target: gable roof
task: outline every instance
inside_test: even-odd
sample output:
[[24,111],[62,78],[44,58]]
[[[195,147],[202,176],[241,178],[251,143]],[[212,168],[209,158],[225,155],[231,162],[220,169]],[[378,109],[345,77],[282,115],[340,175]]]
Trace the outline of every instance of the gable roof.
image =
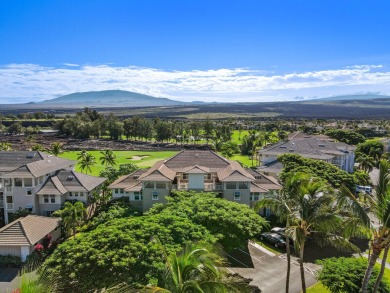
[[175,178],[176,174],[176,172],[165,165],[163,160],[156,162],[151,168],[141,175],[139,176],[139,180],[142,181],[171,181]]
[[215,172],[228,166],[230,162],[226,159],[221,156],[210,150],[186,150],[180,152],[171,158],[165,161],[165,165],[169,168],[178,172],[185,172],[186,168],[196,166],[200,166],[209,168],[211,170],[208,172]]
[[41,240],[45,236],[54,230],[58,227],[61,219],[59,218],[55,218],[45,217],[33,215],[29,215],[18,219],[1,228],[0,229],[0,246],[28,246],[33,245]]
[[97,177],[73,171],[59,170],[54,176],[50,176],[37,193],[39,195],[48,194],[61,195],[67,192],[71,192],[78,191],[88,192],[102,184],[107,178]]
[[148,170],[142,169],[140,169],[130,174],[121,176],[109,185],[109,188],[126,188],[130,186],[132,186],[137,183],[140,182],[138,179],[140,175],[141,175]]
[[218,179],[222,182],[225,181],[254,181],[255,179],[252,175],[245,170],[238,162],[234,161],[230,161],[230,164],[225,168],[217,172]]
[[195,166],[191,166],[182,171],[189,174],[205,174],[210,173],[210,168],[196,165]]
[[4,173],[8,173],[13,171],[17,172],[13,175],[18,176],[18,172],[22,172],[26,175],[30,172],[34,177],[38,177],[55,171],[61,169],[67,168],[75,164],[75,161],[59,158],[52,155],[37,151],[20,151],[16,152],[12,151],[0,151],[0,174]]

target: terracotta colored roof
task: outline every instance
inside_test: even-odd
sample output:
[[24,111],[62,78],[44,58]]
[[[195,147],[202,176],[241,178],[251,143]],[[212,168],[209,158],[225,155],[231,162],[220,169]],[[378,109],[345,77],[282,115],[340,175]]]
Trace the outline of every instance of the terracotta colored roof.
[[175,178],[176,174],[176,172],[165,165],[163,160],[156,162],[151,168],[141,175],[139,176],[139,180],[144,181],[171,181]]
[[28,246],[33,245],[41,240],[45,236],[58,227],[61,219],[59,218],[55,218],[45,217],[33,215],[29,215],[18,219],[1,228],[0,229],[0,246]]
[[224,168],[229,165],[229,161],[221,156],[212,151],[208,150],[186,150],[177,154],[171,158],[165,161],[165,165],[169,168],[178,172],[185,172],[186,168],[196,166],[201,166],[209,168],[211,172],[215,172],[219,170]]

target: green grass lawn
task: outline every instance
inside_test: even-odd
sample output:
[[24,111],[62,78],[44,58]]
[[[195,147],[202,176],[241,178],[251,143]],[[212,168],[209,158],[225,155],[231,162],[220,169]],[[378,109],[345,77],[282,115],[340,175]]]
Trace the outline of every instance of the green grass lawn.
[[328,293],[332,292],[328,290],[321,282],[318,282],[311,286],[312,287],[307,288],[307,293]]
[[281,255],[279,254],[286,252],[284,251],[280,249],[280,250],[271,244],[270,244],[266,242],[264,242],[258,239],[254,239],[255,242],[268,250],[276,254],[277,255]]
[[232,141],[238,144],[241,144],[242,138],[246,135],[248,135],[249,131],[247,130],[242,130],[240,135],[240,132],[238,130],[234,130],[232,133],[232,136],[231,141]]
[[[113,151],[117,158],[117,165],[129,163],[133,163],[141,168],[148,168],[152,166],[156,162],[160,160],[168,158],[176,154],[176,151]],[[106,168],[101,164],[99,160],[101,156],[100,151],[87,151],[91,154],[96,158],[96,165],[92,169],[92,175],[98,176],[100,172]],[[59,157],[60,157],[72,160],[77,160],[77,158],[79,151],[68,151],[60,154]],[[140,160],[135,160],[131,159],[135,156],[144,157]],[[79,165],[76,165],[76,171],[81,172]]]

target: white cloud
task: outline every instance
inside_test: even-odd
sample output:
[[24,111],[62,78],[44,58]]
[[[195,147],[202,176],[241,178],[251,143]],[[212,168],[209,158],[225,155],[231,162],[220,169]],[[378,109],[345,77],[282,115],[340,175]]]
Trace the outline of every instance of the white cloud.
[[320,97],[343,94],[351,94],[361,92],[371,92],[390,93],[390,72],[382,65],[357,65],[339,69],[304,72],[279,75],[246,68],[182,71],[169,71],[151,68],[130,66],[126,67],[117,67],[106,65],[93,66],[89,65],[84,66],[68,63],[60,68],[42,66],[35,64],[13,64],[0,66],[0,103],[40,101],[75,92],[117,89],[126,90],[161,97],[167,97],[184,101],[200,100],[207,101],[247,102],[254,101],[292,100],[296,97]]

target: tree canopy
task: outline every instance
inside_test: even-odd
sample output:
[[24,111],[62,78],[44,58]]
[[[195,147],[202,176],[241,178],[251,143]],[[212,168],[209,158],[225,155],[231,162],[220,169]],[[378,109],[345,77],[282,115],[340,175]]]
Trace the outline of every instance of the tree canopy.
[[202,193],[179,191],[168,199],[168,203],[164,205],[155,205],[147,214],[151,215],[158,214],[175,215],[181,217],[186,217],[195,223],[203,226],[215,236],[223,246],[227,250],[246,245],[248,239],[260,234],[264,226],[266,226],[267,222],[246,205],[241,204],[216,197],[216,195],[211,193]]
[[345,130],[336,129],[332,129],[327,131],[326,130],[325,134],[341,142],[348,143],[346,144],[353,145],[357,145],[357,144],[365,142],[366,138],[361,134],[356,132]]
[[305,158],[299,155],[295,154],[284,154],[278,157],[278,161],[283,164],[283,170],[280,176],[283,181],[288,175],[288,173],[293,172],[295,173],[300,172],[310,174],[325,180],[329,182],[333,188],[337,188],[343,185],[347,186],[350,190],[354,190],[359,181],[353,174],[350,174],[329,163],[323,161]]

